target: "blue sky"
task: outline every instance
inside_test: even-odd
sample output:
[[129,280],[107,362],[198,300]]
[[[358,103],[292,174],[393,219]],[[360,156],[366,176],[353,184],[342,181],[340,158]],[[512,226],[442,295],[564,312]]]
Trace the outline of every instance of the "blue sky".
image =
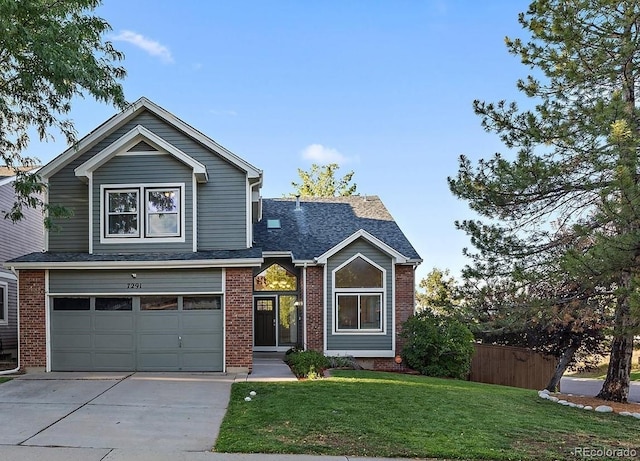
[[[263,197],[279,197],[292,191],[291,182],[298,181],[297,168],[308,169],[312,163],[340,163],[340,175],[352,170],[360,194],[379,195],[424,260],[416,275],[419,281],[434,267],[449,268],[455,276],[466,263],[461,250],[470,243],[464,233],[455,229],[453,221],[470,216],[467,205],[451,195],[445,178],[456,174],[459,154],[479,159],[504,150],[496,136],[484,132],[472,109],[472,100],[523,100],[514,83],[529,70],[505,50],[504,37],[523,34],[516,17],[529,6],[527,0],[387,0],[296,0],[231,0],[106,0],[95,12],[113,26],[109,38],[124,54],[128,77],[122,82],[129,102],[144,95],[264,171]],[[115,108],[88,99],[76,101],[71,116],[81,137],[115,113]],[[46,163],[66,148],[60,141],[46,144],[32,143],[29,153]]]

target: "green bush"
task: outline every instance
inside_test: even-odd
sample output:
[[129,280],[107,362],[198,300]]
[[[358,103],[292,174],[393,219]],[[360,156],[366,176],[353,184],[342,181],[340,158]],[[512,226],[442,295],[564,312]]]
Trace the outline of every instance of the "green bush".
[[325,369],[329,367],[329,361],[322,353],[311,350],[305,351],[294,351],[286,355],[285,360],[298,378],[306,378],[313,379],[321,377]]
[[410,317],[404,324],[400,335],[405,341],[402,353],[402,357],[407,365],[417,371],[427,376],[466,379],[470,369],[471,359],[474,351],[472,334],[466,326],[454,318],[436,315],[429,311],[424,311]]

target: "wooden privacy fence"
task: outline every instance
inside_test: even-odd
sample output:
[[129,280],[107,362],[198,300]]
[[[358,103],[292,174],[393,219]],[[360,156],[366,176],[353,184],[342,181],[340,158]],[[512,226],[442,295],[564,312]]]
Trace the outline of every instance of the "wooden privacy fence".
[[531,389],[541,390],[547,385],[555,370],[557,362],[555,358],[524,348],[508,346],[480,344],[474,344],[475,351],[471,364],[470,381],[487,383]]

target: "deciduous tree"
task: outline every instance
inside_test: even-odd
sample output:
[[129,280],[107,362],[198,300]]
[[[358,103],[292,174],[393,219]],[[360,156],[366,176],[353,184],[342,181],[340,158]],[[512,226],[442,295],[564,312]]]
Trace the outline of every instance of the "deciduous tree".
[[340,168],[338,164],[333,163],[325,165],[312,164],[310,170],[297,169],[301,180],[301,183],[291,182],[295,190],[294,195],[299,195],[302,197],[323,197],[346,196],[356,195],[357,184],[352,183],[354,172],[350,171],[341,178],[336,178],[336,172]]
[[[3,163],[10,168],[36,165],[38,160],[26,155],[31,133],[35,132],[41,141],[52,140],[54,131],[61,133],[70,146],[77,140],[73,122],[68,116],[74,98],[89,95],[99,101],[113,104],[119,108],[124,108],[126,104],[120,80],[126,75],[125,69],[117,64],[124,56],[102,37],[111,29],[106,21],[91,13],[100,4],[100,0],[5,0],[0,3],[0,157]],[[15,221],[23,217],[22,208],[44,205],[38,195],[45,187],[37,174],[17,170],[16,201],[11,210],[5,210],[5,216]],[[47,210],[51,214],[60,214],[61,208]]]

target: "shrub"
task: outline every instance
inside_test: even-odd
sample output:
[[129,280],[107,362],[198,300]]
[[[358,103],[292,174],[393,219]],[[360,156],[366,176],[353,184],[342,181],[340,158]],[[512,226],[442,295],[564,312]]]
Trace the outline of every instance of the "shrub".
[[329,368],[342,368],[356,370],[361,370],[362,368],[353,356],[329,356],[327,358],[329,362]]
[[405,341],[402,352],[402,356],[408,366],[427,376],[466,379],[470,369],[471,359],[474,351],[473,344],[473,335],[466,326],[454,318],[435,315],[430,311],[424,311],[410,317],[404,324],[400,335]]
[[306,378],[313,379],[321,377],[325,369],[329,367],[329,361],[322,353],[311,350],[305,351],[294,351],[286,355],[285,360],[298,378]]

